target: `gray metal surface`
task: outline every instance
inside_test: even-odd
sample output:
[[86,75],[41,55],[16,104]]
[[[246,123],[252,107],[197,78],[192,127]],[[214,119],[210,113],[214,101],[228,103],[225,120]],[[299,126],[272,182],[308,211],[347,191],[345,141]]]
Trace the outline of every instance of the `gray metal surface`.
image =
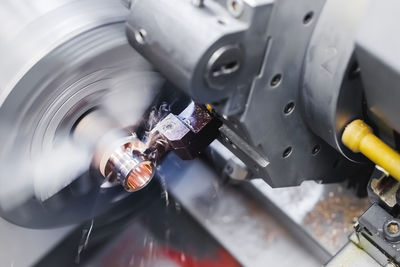
[[211,168],[199,160],[189,162],[177,160],[177,156],[171,154],[164,162],[159,174],[165,181],[166,188],[174,197],[184,209],[188,211],[208,232],[244,266],[265,266],[269,264],[284,266],[320,266],[323,262],[314,257],[308,250],[304,248],[303,240],[295,240],[291,234],[266,206],[241,190],[240,187],[225,184]]
[[361,75],[365,89],[365,96],[371,112],[377,121],[383,126],[381,129],[388,127],[399,132],[400,130],[399,106],[398,101],[400,98],[400,85],[399,81],[400,77],[400,52],[399,48],[400,44],[400,37],[392,33],[398,29],[396,26],[399,25],[399,18],[394,10],[400,10],[400,4],[397,0],[379,1],[372,0],[369,5],[366,13],[363,18],[357,37],[357,47],[356,52],[359,63],[362,70]]
[[55,246],[73,230],[75,226],[71,226],[48,230],[36,230],[23,228],[10,223],[0,218],[0,234],[1,238],[0,243],[0,266],[17,267],[25,267],[32,266],[51,249]]
[[342,145],[340,140],[343,129],[348,123],[357,118],[362,118],[362,87],[357,64],[353,56],[355,41],[356,31],[368,1],[364,0],[351,1],[341,0],[333,0],[326,3],[318,21],[307,51],[304,68],[304,75],[302,93],[303,108],[306,121],[313,132],[344,155],[356,161],[355,154],[348,150]]
[[[222,100],[234,95],[246,94],[251,81],[259,72],[260,66],[267,43],[267,37],[265,33],[271,11],[273,0],[265,1],[240,1],[242,5],[225,1],[205,1],[203,5],[197,5],[189,1],[149,0],[137,0],[131,6],[131,13],[127,21],[127,35],[133,47],[143,55],[173,83],[192,97],[194,101],[201,103],[211,103]],[[243,108],[245,99],[243,98],[241,103],[235,103],[230,108],[230,112],[239,112]]]
[[[269,46],[263,63],[262,72],[255,80],[248,99],[245,112],[239,118],[229,118],[233,123],[232,129],[239,133],[242,137],[248,135],[247,142],[269,161],[269,165],[259,170],[263,175],[254,175],[265,180],[273,187],[289,186],[298,185],[305,180],[318,180],[327,182],[350,176],[347,162],[331,147],[311,132],[303,118],[301,88],[303,64],[307,48],[314,29],[320,17],[320,13],[326,1],[292,1],[282,0],[275,3],[268,28],[267,33],[270,38]],[[275,82],[276,76],[280,75],[279,82]],[[244,129],[244,133],[240,133],[241,125]],[[229,147],[229,142],[225,144]],[[235,149],[230,149],[235,153]]]
[[[340,24],[337,31],[340,41],[334,38],[333,49],[344,60],[327,64],[328,68],[337,68],[338,75],[332,76],[334,83],[341,84],[345,70],[354,70],[347,65],[352,54],[352,39],[355,28],[346,24],[355,22],[362,12],[363,0],[352,3],[350,7],[360,8],[352,19],[350,8],[346,9],[349,20],[340,21],[340,9],[347,3],[330,0],[294,1],[288,0],[266,1],[212,1],[194,4],[190,1],[143,1],[134,1],[127,25],[128,38],[133,46],[156,66],[170,81],[189,94],[195,101],[211,103],[215,111],[223,117],[225,125],[221,129],[223,137],[219,140],[246,164],[254,177],[265,179],[272,187],[293,186],[307,180],[331,182],[361,174],[355,165],[334,150],[340,148],[336,139],[332,143],[330,138],[322,140],[309,129],[321,126],[328,136],[337,138],[340,129],[332,131],[339,119],[341,127],[347,122],[349,110],[361,108],[360,90],[344,90],[344,95],[339,95],[340,87],[334,91],[326,89],[328,96],[324,96],[323,90],[316,95],[326,98],[327,103],[314,98],[310,90],[303,91],[303,83],[317,92],[321,84],[313,85],[313,69],[320,69],[330,55],[325,46],[329,47],[331,39],[327,38],[332,33],[324,26]],[[210,85],[209,69],[224,77],[210,82],[227,85],[223,89]],[[322,55],[312,60],[315,44],[309,45],[311,40],[321,43]],[[317,120],[312,116],[304,116],[303,109],[315,114],[328,114],[329,120],[322,116]],[[356,78],[347,88],[361,82]],[[334,101],[330,101],[330,93],[335,93]],[[321,137],[327,137],[316,130]],[[318,23],[320,27],[313,33]],[[355,68],[355,78],[359,69]]]

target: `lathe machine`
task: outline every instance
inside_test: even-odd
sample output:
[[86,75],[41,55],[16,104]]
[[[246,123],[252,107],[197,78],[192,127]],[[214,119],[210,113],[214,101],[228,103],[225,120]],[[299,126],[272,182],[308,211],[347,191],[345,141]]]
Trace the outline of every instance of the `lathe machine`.
[[[258,205],[275,210],[278,221],[290,221],[286,228],[297,229],[295,235],[326,266],[398,266],[400,262],[400,121],[398,101],[400,97],[400,38],[398,34],[400,2],[393,0],[104,0],[3,0],[0,6],[0,214],[10,234],[16,225],[44,233],[69,232],[70,226],[92,221],[81,248],[85,248],[95,219],[140,213],[139,203],[157,187],[165,194],[169,194],[231,253],[234,264],[256,266],[254,258],[240,251],[228,233],[221,235],[226,228],[205,218],[213,213],[214,218],[239,218],[251,210],[248,198]],[[212,206],[210,192],[213,184],[222,184],[244,192],[242,198],[226,193],[217,201],[227,201],[236,208],[223,216],[214,210],[206,216],[197,205]],[[249,221],[235,225],[235,229],[257,228],[264,224],[255,217]],[[246,245],[256,256],[264,253],[258,244],[263,241],[249,240]],[[38,266],[47,266],[49,262],[36,260]],[[268,266],[264,258],[257,265]],[[65,234],[51,244],[58,244]],[[368,195],[368,201],[358,197]],[[49,230],[57,227],[65,230]]]

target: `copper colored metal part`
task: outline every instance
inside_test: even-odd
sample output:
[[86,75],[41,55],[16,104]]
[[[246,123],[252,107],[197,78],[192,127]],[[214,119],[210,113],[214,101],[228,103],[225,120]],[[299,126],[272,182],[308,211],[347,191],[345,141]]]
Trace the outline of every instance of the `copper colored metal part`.
[[125,189],[130,192],[136,191],[142,189],[150,182],[154,175],[155,165],[152,160],[148,159],[146,155],[144,155],[144,145],[141,141],[134,137],[128,142],[126,141],[111,153],[108,159],[103,173],[105,177],[107,177],[110,182],[118,183],[122,184]]
[[139,190],[140,189],[147,185],[153,176],[154,171],[153,173],[154,166],[152,162],[150,161],[146,161],[138,164],[135,168],[131,170],[126,180],[125,179],[125,184],[124,186],[126,190],[130,192]]

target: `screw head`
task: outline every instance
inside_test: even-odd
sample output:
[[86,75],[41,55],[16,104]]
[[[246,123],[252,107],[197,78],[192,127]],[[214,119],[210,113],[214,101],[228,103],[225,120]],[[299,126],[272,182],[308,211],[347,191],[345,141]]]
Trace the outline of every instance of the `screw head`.
[[144,29],[140,29],[136,31],[135,32],[135,39],[140,45],[144,45],[146,42],[147,33]]
[[393,218],[388,220],[384,223],[383,228],[384,235],[387,240],[391,242],[399,242],[400,240],[400,220],[396,219]]

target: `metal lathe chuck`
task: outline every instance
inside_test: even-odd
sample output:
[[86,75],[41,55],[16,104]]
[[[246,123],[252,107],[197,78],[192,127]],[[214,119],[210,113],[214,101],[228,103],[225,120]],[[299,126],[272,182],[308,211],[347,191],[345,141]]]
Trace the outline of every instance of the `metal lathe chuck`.
[[[109,127],[122,128],[135,124],[140,120],[164,81],[153,69],[151,65],[129,46],[126,39],[124,24],[128,11],[119,1],[109,0],[87,0],[83,1],[63,0],[45,1],[7,0],[0,6],[0,14],[3,22],[0,26],[0,117],[0,168],[2,172],[0,176],[0,215],[13,223],[29,227],[38,228],[49,227],[77,222],[113,207],[120,199],[124,199],[127,195],[123,190],[103,193],[109,195],[110,202],[103,204],[100,211],[92,212],[96,197],[98,193],[100,180],[92,177],[89,172],[93,152],[91,145],[84,142],[75,142],[71,135],[79,120],[92,110],[100,109],[113,119],[114,124]],[[90,137],[94,141],[104,133],[100,131]]]

